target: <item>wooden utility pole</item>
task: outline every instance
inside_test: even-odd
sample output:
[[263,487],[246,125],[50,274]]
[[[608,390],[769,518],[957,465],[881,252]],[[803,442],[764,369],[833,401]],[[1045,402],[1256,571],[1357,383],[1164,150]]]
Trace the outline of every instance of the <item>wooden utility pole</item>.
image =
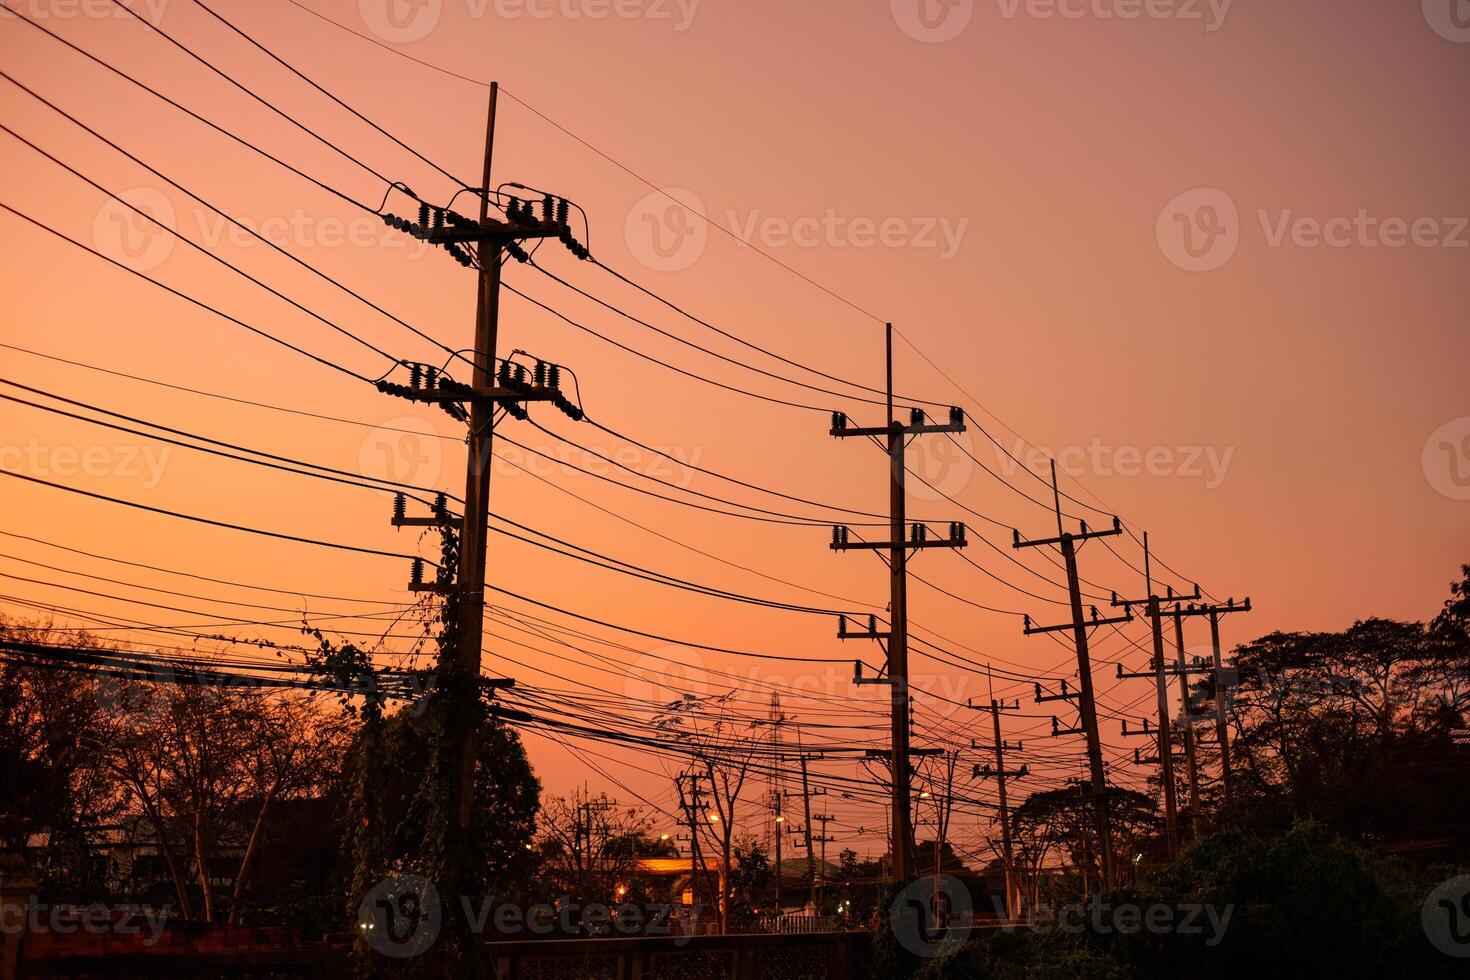
[[[884,437],[889,462],[889,540],[885,542],[851,542],[848,527],[834,527],[832,550],[862,549],[887,551],[890,574],[889,632],[880,635],[872,623],[867,634],[847,633],[844,619],[839,627],[839,638],[864,637],[887,642],[886,676],[877,680],[891,686],[891,752],[892,760],[891,841],[894,880],[906,884],[914,875],[914,847],[909,754],[910,732],[910,700],[908,670],[907,557],[909,550],[930,547],[963,547],[967,544],[962,523],[951,522],[948,538],[930,539],[926,525],[916,524],[909,529],[906,514],[906,468],[903,454],[910,435],[965,432],[962,410],[952,406],[947,424],[927,424],[922,409],[912,409],[909,425],[899,423],[894,414],[892,323],[886,325],[885,345],[887,425],[879,427],[849,428],[844,413],[833,413],[831,434],[836,437]],[[856,664],[855,679],[861,682],[861,663]]]
[[1075,533],[1064,531],[1054,460],[1051,467],[1058,535],[1052,538],[1023,541],[1018,530],[1013,532],[1013,548],[1056,546],[1061,551],[1066,568],[1072,615],[1072,622],[1055,626],[1033,627],[1029,615],[1024,618],[1025,635],[1070,630],[1073,634],[1079,677],[1078,706],[1086,739],[1097,834],[1101,853],[1100,863],[1103,891],[1111,890],[1115,881],[1114,856],[1112,845],[1110,807],[1098,725],[1089,650],[1088,629],[1092,626],[1131,621],[1131,610],[1122,617],[1103,619],[1094,606],[1090,622],[1084,614],[1077,562],[1077,546],[1093,539],[1122,534],[1121,522],[1115,516],[1112,528],[1102,531],[1089,530],[1085,521],[1080,523],[1080,531]]

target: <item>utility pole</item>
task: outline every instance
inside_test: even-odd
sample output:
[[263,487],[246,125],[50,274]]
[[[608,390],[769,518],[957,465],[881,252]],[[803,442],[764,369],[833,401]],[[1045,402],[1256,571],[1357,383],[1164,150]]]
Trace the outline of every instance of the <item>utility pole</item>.
[[811,800],[808,777],[807,756],[803,753],[801,757],[802,787],[804,814],[804,832],[806,840],[806,845],[810,895],[810,900],[815,908],[817,897],[816,869],[813,850]]
[[781,915],[781,881],[782,859],[782,841],[785,819],[782,809],[782,794],[778,789],[773,796],[775,836],[774,847],[775,854],[774,897],[775,910],[777,915]]
[[[439,406],[455,418],[468,423],[464,509],[460,524],[457,573],[452,585],[442,581],[435,590],[447,593],[445,629],[454,635],[453,659],[440,680],[449,689],[447,726],[454,743],[447,768],[454,773],[456,814],[446,829],[444,887],[455,892],[468,859],[473,823],[481,667],[493,420],[497,407],[523,419],[527,401],[550,401],[574,420],[582,417],[581,409],[571,404],[559,390],[560,367],[537,361],[534,384],[528,383],[524,366],[505,360],[496,374],[501,266],[507,254],[525,261],[521,240],[558,238],[580,259],[590,255],[571,235],[567,218],[569,202],[546,195],[542,197],[543,212],[538,216],[531,201],[508,196],[503,217],[491,214],[491,179],[499,83],[490,83],[481,188],[478,221],[420,200],[418,223],[389,214],[382,216],[389,226],[444,249],[462,265],[478,269],[471,383],[452,380],[440,367],[401,361],[410,371],[410,386],[379,380],[376,385],[381,392]],[[420,584],[421,563],[415,562],[415,584]]]
[[[774,818],[774,845],[775,863],[774,886],[774,903],[777,916],[781,914],[781,873],[783,825],[785,821],[783,810],[783,789],[780,766],[773,764],[771,780],[771,794]],[[781,753],[780,728],[786,719],[781,709],[779,693],[773,692],[771,696],[770,717],[769,722],[772,728],[772,741],[773,759],[779,760]]]
[[609,801],[604,794],[595,800],[591,799],[584,783],[583,799],[577,804],[574,826],[574,839],[586,860],[586,868],[589,873],[593,871],[592,839],[593,835],[593,813],[608,811],[616,806],[616,801]]
[[1194,715],[1191,703],[1182,624],[1183,620],[1180,610],[1176,607],[1172,614],[1175,636],[1177,671],[1184,739],[1190,805],[1188,827],[1191,839],[1197,836],[1200,807],[1198,764],[1194,731]]
[[[700,815],[704,812],[702,798],[705,792],[700,786],[701,776],[695,772],[677,774],[675,778],[680,800],[680,807],[684,810],[689,827],[691,874],[691,897],[696,908],[701,881],[705,890],[710,890],[700,850]],[[718,909],[718,903],[712,901],[711,907]]]
[[[1088,627],[1132,620],[1131,610],[1125,610],[1125,616],[1105,620],[1093,606],[1091,622],[1084,615],[1077,562],[1077,546],[1093,539],[1122,534],[1121,522],[1114,516],[1112,529],[1101,531],[1089,530],[1085,521],[1080,522],[1080,531],[1075,533],[1064,531],[1054,460],[1051,470],[1058,533],[1056,537],[1023,541],[1018,530],[1013,531],[1013,548],[1057,546],[1062,554],[1066,567],[1072,614],[1072,622],[1055,626],[1033,627],[1029,615],[1024,618],[1024,635],[1072,630],[1077,659],[1080,689],[1077,693],[1083,732],[1086,736],[1096,827],[1100,850],[1100,863],[1103,891],[1111,890],[1115,880],[1109,800],[1098,726],[1088,643]],[[1053,723],[1054,732],[1059,733],[1055,717]]]
[[[1190,595],[1177,595],[1170,586],[1165,596],[1154,594],[1151,574],[1151,556],[1148,532],[1143,532],[1146,596],[1141,600],[1120,600],[1115,593],[1112,599],[1113,605],[1130,609],[1134,605],[1144,605],[1151,624],[1154,654],[1151,666],[1155,682],[1158,717],[1158,753],[1166,812],[1166,832],[1168,852],[1171,857],[1177,853],[1179,843],[1177,791],[1171,737],[1172,722],[1168,704],[1166,675],[1172,672],[1165,661],[1162,625],[1162,606],[1201,598],[1198,585]],[[1119,677],[1131,676],[1123,673],[1119,664]]]
[[827,834],[827,824],[837,818],[833,815],[827,814],[813,814],[810,818],[821,824],[821,830],[816,839],[820,844],[818,864],[818,870],[821,880],[821,886],[817,890],[817,899],[819,903],[824,894],[825,880],[827,864],[825,859],[827,842],[837,839]]
[[[976,705],[967,701],[968,706],[975,710],[989,711],[992,716],[995,765],[974,765],[972,778],[996,777],[997,783],[1002,842],[1005,905],[1008,918],[1014,918],[1018,911],[1018,890],[1014,874],[1014,864],[1007,790],[1007,778],[1019,778],[1029,775],[1029,768],[1024,765],[1018,770],[1008,771],[1005,766],[1005,752],[1009,749],[1022,751],[1022,742],[1009,745],[1003,740],[999,719],[1003,712],[1019,710],[1019,701],[1007,704],[992,697],[987,705]],[[972,748],[980,747],[972,741]]]
[[[963,412],[957,407],[950,408],[948,424],[927,424],[922,409],[912,409],[909,425],[899,424],[894,415],[892,323],[886,325],[885,341],[887,425],[879,427],[849,429],[845,413],[833,412],[831,435],[838,437],[885,438],[889,461],[890,537],[886,542],[851,542],[848,527],[834,527],[832,550],[869,549],[887,551],[890,574],[889,633],[878,634],[872,621],[866,638],[887,642],[886,677],[879,680],[891,686],[892,795],[891,840],[894,879],[901,884],[909,881],[915,873],[909,762],[909,701],[907,595],[907,555],[911,549],[966,546],[963,523],[951,522],[948,539],[930,539],[925,524],[907,525],[904,450],[909,436],[938,433],[959,433],[965,431]],[[839,638],[848,638],[844,619],[839,626]],[[861,661],[854,670],[857,678],[861,677]]]
[[1228,700],[1225,688],[1234,686],[1236,682],[1232,671],[1226,670],[1223,665],[1219,629],[1220,616],[1232,613],[1252,611],[1251,599],[1247,596],[1242,604],[1237,604],[1232,596],[1223,604],[1198,605],[1190,604],[1177,613],[1175,617],[1206,616],[1210,622],[1216,709],[1216,738],[1220,754],[1221,775],[1224,806],[1228,811],[1232,798],[1233,779],[1230,767],[1228,723]]

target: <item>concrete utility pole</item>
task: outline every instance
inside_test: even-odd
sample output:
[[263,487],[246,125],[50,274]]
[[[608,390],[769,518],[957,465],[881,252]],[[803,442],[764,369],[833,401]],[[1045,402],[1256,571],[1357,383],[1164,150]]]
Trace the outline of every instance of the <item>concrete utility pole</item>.
[[813,847],[811,801],[811,794],[808,778],[807,756],[803,753],[801,757],[802,787],[804,814],[804,831],[806,847],[810,894],[810,900],[815,908],[817,898],[817,891],[816,868]]
[[[445,627],[454,634],[454,676],[441,678],[448,692],[456,811],[447,831],[445,881],[440,884],[454,892],[467,862],[473,826],[478,700],[485,684],[480,675],[484,612],[493,418],[498,407],[519,418],[525,418],[525,402],[549,401],[575,420],[583,415],[560,391],[560,366],[537,361],[533,383],[528,382],[524,365],[503,361],[496,375],[501,266],[507,254],[524,259],[523,240],[558,238],[579,258],[589,254],[572,236],[567,219],[569,202],[544,195],[539,217],[532,202],[507,195],[504,215],[492,214],[490,205],[498,84],[490,84],[482,176],[478,220],[420,201],[418,223],[385,213],[384,222],[423,241],[442,247],[465,267],[478,267],[472,377],[469,384],[450,379],[440,366],[400,362],[410,369],[410,386],[379,380],[378,390],[417,402],[435,404],[468,425],[464,510],[460,523],[458,564],[452,584],[444,579],[428,587],[422,581],[422,562],[414,562],[413,590],[453,593],[452,615]],[[441,502],[434,518],[407,518],[400,499],[395,505],[395,526],[442,524],[447,518]]]
[[1174,625],[1178,682],[1181,708],[1180,718],[1182,722],[1189,792],[1189,819],[1187,825],[1190,838],[1197,837],[1200,806],[1198,764],[1194,731],[1194,717],[1190,702],[1188,672],[1184,644],[1181,611],[1176,607],[1172,614]]
[[[848,527],[834,527],[832,549],[838,551],[860,549],[887,551],[890,574],[889,632],[879,634],[871,617],[867,633],[848,633],[844,617],[839,626],[839,638],[867,638],[887,642],[886,676],[876,680],[892,687],[891,719],[892,761],[891,841],[894,880],[906,884],[914,875],[914,851],[909,753],[910,732],[908,672],[907,557],[909,550],[930,547],[963,547],[967,544],[962,523],[950,523],[948,539],[929,539],[926,525],[907,526],[904,451],[909,436],[936,433],[959,433],[966,430],[960,408],[950,408],[948,424],[928,424],[921,409],[911,409],[910,425],[899,424],[894,415],[892,324],[886,324],[886,426],[849,429],[845,413],[833,413],[831,434],[839,438],[860,437],[885,438],[889,464],[889,540],[885,542],[851,541]],[[856,663],[855,680],[861,681],[861,662]]]
[[[992,714],[995,767],[975,765],[972,774],[973,778],[995,777],[997,781],[999,818],[1001,825],[1005,904],[1007,916],[1013,919],[1018,913],[1018,887],[1015,879],[1007,785],[1008,779],[1029,776],[1029,769],[1024,765],[1018,770],[1007,770],[1005,766],[1005,752],[1009,749],[1021,752],[1022,743],[1008,744],[1002,738],[1000,719],[1002,712],[1019,710],[1019,701],[1008,705],[991,697],[988,705],[968,705],[975,710],[988,711]],[[972,741],[972,747],[980,747]]]
[[[1238,605],[1232,596],[1224,604],[1200,605],[1191,604],[1176,613],[1176,618],[1204,616],[1209,619],[1211,629],[1212,669],[1214,675],[1216,708],[1215,715],[1216,738],[1220,754],[1222,789],[1224,806],[1228,809],[1232,800],[1233,778],[1230,767],[1228,721],[1228,698],[1226,689],[1238,683],[1234,673],[1223,666],[1219,629],[1219,618],[1226,614],[1252,611],[1251,598],[1246,596],[1243,604]],[[1204,672],[1196,669],[1190,672]]]
[[[1165,660],[1162,620],[1163,606],[1200,599],[1200,589],[1196,584],[1191,595],[1174,594],[1171,586],[1163,597],[1154,593],[1151,572],[1151,554],[1148,532],[1143,532],[1144,556],[1145,598],[1138,600],[1122,600],[1114,594],[1112,603],[1130,609],[1135,605],[1144,605],[1151,625],[1154,656],[1151,663],[1152,675],[1155,681],[1158,721],[1156,736],[1158,744],[1157,749],[1166,814],[1166,837],[1170,857],[1177,853],[1179,842],[1179,813],[1172,741],[1172,717],[1169,709],[1166,676],[1175,672]],[[1136,676],[1124,674],[1120,664],[1118,674],[1120,678]]]
[[821,885],[817,890],[817,898],[819,902],[824,895],[824,889],[826,881],[826,843],[837,840],[827,833],[827,824],[837,818],[833,815],[827,814],[813,814],[811,819],[821,824],[821,830],[816,839],[820,844],[817,868],[820,877]]
[[[1033,627],[1029,615],[1024,619],[1024,633],[1028,635],[1069,630],[1073,633],[1078,666],[1079,690],[1076,694],[1083,731],[1086,737],[1096,826],[1100,849],[1100,863],[1103,891],[1111,890],[1115,880],[1109,799],[1098,728],[1088,641],[1088,627],[1131,621],[1131,610],[1122,617],[1103,619],[1094,606],[1091,621],[1084,615],[1077,562],[1077,546],[1093,539],[1122,534],[1121,522],[1115,516],[1112,528],[1104,531],[1089,530],[1085,522],[1080,522],[1080,531],[1075,533],[1064,531],[1054,460],[1051,467],[1058,535],[1052,538],[1023,541],[1018,530],[1013,532],[1013,548],[1056,546],[1061,552],[1065,563],[1072,613],[1072,622],[1055,626]],[[1061,734],[1053,718],[1054,732]]]

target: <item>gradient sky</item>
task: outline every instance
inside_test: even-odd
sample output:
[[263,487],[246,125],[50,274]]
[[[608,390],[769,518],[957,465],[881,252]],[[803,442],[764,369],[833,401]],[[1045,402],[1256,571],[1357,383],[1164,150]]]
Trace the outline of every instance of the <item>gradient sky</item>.
[[[1172,584],[1254,599],[1259,611],[1227,623],[1233,643],[1276,629],[1337,629],[1365,616],[1431,617],[1470,551],[1467,118],[1470,12],[1454,0],[1179,3],[880,0],[797,4],[677,0],[311,0],[311,9],[406,55],[503,86],[493,178],[557,190],[587,210],[595,255],[713,324],[829,373],[880,387],[885,318],[935,364],[898,342],[899,391],[961,406],[1016,457],[1067,461],[1063,490],[1149,530]],[[129,415],[319,464],[463,492],[462,427],[282,349],[0,211],[5,344],[176,384],[352,421],[315,420],[138,383],[0,347],[1,377]],[[182,184],[408,322],[455,347],[473,342],[473,274],[105,71],[14,17],[0,14],[2,69]],[[621,351],[506,293],[499,353],[521,348],[570,367],[590,417],[678,458],[792,495],[869,512],[886,508],[884,461],[873,446],[828,437],[826,417],[719,390]],[[886,603],[886,571],[870,553],[833,554],[826,529],[759,524],[667,504],[598,479],[537,463],[555,487],[501,464],[492,493],[496,512],[617,558],[735,591],[838,609]],[[0,405],[0,468],[154,506],[388,551],[436,550],[389,526],[386,497],[175,449],[7,402]],[[407,564],[204,528],[5,478],[3,531],[238,583],[404,603]],[[356,38],[284,0],[212,0],[215,10],[429,158],[472,183],[480,176],[486,91]],[[0,133],[0,200],[98,250],[327,359],[376,378],[384,359],[145,223],[9,136]],[[987,522],[917,485],[911,515],[971,524],[970,558],[1026,596],[948,552],[920,554],[913,571],[971,602],[1056,621],[1059,570],[1041,554],[1011,555],[1009,528],[1048,533],[1047,489],[972,427],[965,445],[1012,488],[931,437],[910,463]],[[705,644],[807,657],[877,656],[833,638],[833,621],[661,589],[495,537],[490,581],[579,613]],[[650,653],[688,665],[668,687],[724,691],[720,670],[746,677],[745,709],[765,713],[761,684],[819,685],[827,699],[783,698],[787,713],[808,724],[881,724],[872,687],[854,694],[847,668],[743,660],[618,634],[540,613],[634,649],[587,646],[614,665],[497,628],[485,666],[530,686],[669,699]],[[433,360],[436,348],[272,252],[0,79],[3,124],[309,308],[398,357]],[[378,207],[385,181],[294,127],[108,2],[3,1],[349,197]],[[4,578],[4,595],[159,624],[209,622],[139,600],[249,619],[293,618],[214,599],[354,614],[372,606],[242,591],[4,538],[0,572],[103,592],[100,596]],[[184,0],[133,0],[133,8],[313,131],[426,198],[445,201],[454,185]],[[526,267],[510,267],[505,281],[604,334],[706,378],[879,421],[877,406],[842,402],[714,360],[598,307]],[[953,653],[1008,669],[1064,677],[1071,653],[1047,637],[1022,638],[1018,616],[985,611],[914,583],[912,617]],[[571,751],[536,735],[527,741],[549,792],[581,784],[669,808],[673,764],[594,744]],[[822,382],[721,339],[551,244],[540,255],[547,269],[664,329],[785,377]],[[1128,752],[1115,718],[1148,710],[1150,684],[1109,680],[1115,660],[1141,670],[1140,626],[1097,637],[1109,758]],[[1035,746],[1034,768],[1052,782],[1078,771],[1080,741],[1040,739],[1051,711],[1026,700],[1006,732]],[[804,516],[832,514],[704,477],[633,450],[630,465],[710,494]],[[988,719],[922,698],[916,742],[988,736]],[[990,696],[985,677],[914,656],[917,682],[958,700]],[[875,851],[882,810],[862,801],[832,801],[841,845]],[[1142,593],[1141,575],[1095,544],[1081,558],[1090,590]],[[536,406],[534,420],[605,455],[630,451],[620,440]],[[203,602],[75,578],[76,571],[199,594]],[[513,419],[500,432],[556,455],[568,447]],[[882,744],[882,730],[806,732],[812,742]],[[709,215],[713,231],[628,171]],[[970,815],[962,840],[976,846],[985,826]],[[1026,695],[1026,686],[997,677],[997,693]],[[1139,547],[1124,538],[1118,552],[1141,567]],[[861,719],[831,699],[867,700]]]

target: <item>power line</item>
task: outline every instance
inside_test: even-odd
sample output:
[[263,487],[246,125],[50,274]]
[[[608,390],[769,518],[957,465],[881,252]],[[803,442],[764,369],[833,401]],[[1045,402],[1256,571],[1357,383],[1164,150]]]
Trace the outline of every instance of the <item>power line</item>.
[[369,384],[374,384],[375,380],[312,353],[294,344],[243,321],[100,252],[74,239],[0,200],[0,209],[7,211],[36,227],[112,265],[160,288],[173,295],[262,337],[336,371]]

